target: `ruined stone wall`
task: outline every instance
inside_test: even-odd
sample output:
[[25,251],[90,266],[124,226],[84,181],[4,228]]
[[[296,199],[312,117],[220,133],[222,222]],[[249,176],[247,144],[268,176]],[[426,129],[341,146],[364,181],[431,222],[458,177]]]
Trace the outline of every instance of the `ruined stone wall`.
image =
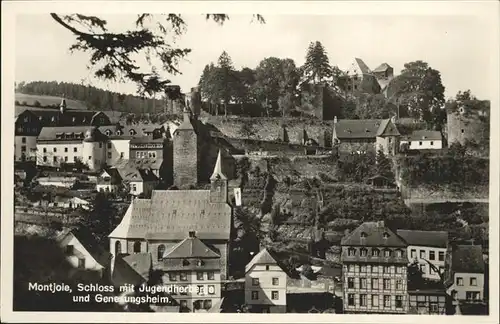
[[173,139],[173,148],[174,156],[173,163],[174,185],[180,188],[189,188],[191,185],[196,186],[198,182],[198,142],[196,133],[192,130],[176,130]]
[[464,113],[459,110],[452,112],[448,112],[447,117],[447,127],[448,145],[450,145],[454,142],[457,142],[463,145],[468,141],[474,141],[479,144],[488,139],[490,135],[488,130],[489,128],[489,119],[481,116],[476,112],[468,112]]

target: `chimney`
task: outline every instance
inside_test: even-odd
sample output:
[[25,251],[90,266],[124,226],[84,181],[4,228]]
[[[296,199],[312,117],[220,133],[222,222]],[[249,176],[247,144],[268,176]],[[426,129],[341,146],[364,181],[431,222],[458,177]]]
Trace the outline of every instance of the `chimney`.
[[334,116],[334,122],[336,125],[337,121],[337,116]]
[[196,232],[194,231],[189,231],[189,238],[193,238],[196,237]]

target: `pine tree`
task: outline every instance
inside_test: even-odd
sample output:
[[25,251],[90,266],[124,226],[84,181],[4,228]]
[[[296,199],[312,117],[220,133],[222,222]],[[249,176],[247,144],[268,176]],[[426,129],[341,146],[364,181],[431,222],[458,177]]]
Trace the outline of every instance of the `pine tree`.
[[306,56],[306,61],[303,67],[304,76],[309,80],[312,80],[314,84],[315,84],[333,76],[333,67],[330,65],[328,56],[326,51],[321,42],[317,41],[315,42],[311,42],[308,48]]
[[394,179],[394,174],[392,170],[392,163],[389,158],[388,159],[382,150],[378,150],[376,158],[376,168],[377,174],[386,177],[390,179]]

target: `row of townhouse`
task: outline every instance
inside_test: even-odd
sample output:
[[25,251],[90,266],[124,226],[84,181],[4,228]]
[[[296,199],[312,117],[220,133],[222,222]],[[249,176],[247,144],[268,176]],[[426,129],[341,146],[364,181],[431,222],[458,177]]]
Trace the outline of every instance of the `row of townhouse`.
[[[418,313],[431,314],[446,314],[446,302],[450,298],[456,304],[463,302],[483,302],[485,280],[483,255],[481,246],[468,245],[448,246],[448,237],[446,232],[432,231],[416,231],[400,230],[393,232],[382,222],[366,222],[342,239],[341,261],[343,265],[343,304],[345,313],[375,313],[398,314]],[[418,267],[423,280],[415,281],[419,278],[410,273],[410,265]]]

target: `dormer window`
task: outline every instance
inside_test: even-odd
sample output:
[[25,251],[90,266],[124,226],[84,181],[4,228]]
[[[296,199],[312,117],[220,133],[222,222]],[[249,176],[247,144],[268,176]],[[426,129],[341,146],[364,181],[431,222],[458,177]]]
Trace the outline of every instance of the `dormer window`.
[[136,131],[133,129],[132,128],[129,132],[130,135],[132,136],[136,135]]
[[111,130],[107,129],[105,132],[106,135],[109,136],[111,135]]
[[122,135],[122,131],[121,130],[117,130],[116,133],[118,135]]
[[386,239],[390,238],[389,237],[389,234],[386,232],[383,233],[383,238]]
[[197,266],[203,266],[204,262],[201,260],[197,260]]
[[356,252],[357,251],[353,248],[349,248],[348,251],[348,256],[355,256]]
[[396,257],[401,258],[403,255],[403,251],[399,250],[396,250],[395,255],[396,253]]
[[366,238],[367,237],[367,233],[366,232],[362,232],[360,236],[362,237],[360,238]]
[[379,257],[380,253],[381,252],[377,249],[376,248],[372,249],[372,256],[375,257]]
[[190,262],[186,259],[184,259],[182,263],[184,267],[185,266],[189,266],[190,264]]
[[385,250],[384,251],[384,257],[391,257],[392,253],[391,254],[391,250],[387,249]]
[[74,246],[72,245],[67,245],[65,248],[65,250],[66,254],[71,255],[73,254],[74,250]]
[[360,256],[365,257],[367,256],[367,250],[366,248],[362,248],[360,251]]
[[76,117],[73,117],[72,120],[73,123],[77,122],[76,121]]

